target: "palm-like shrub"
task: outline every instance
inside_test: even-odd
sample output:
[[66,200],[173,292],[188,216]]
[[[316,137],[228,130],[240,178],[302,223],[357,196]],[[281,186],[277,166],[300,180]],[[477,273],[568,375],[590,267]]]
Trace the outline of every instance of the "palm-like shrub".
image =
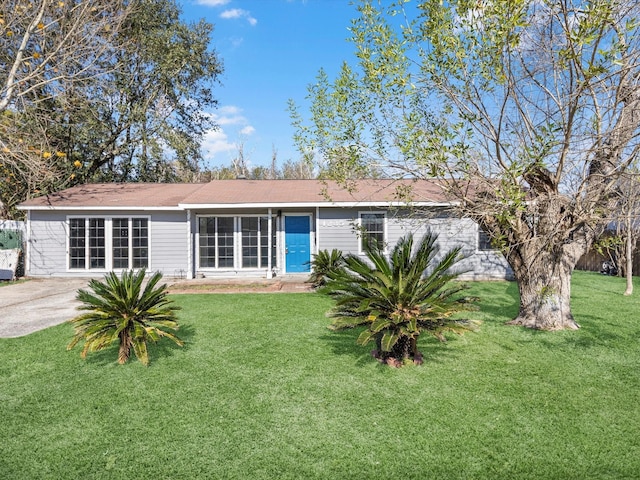
[[344,259],[342,251],[334,249],[330,252],[327,250],[322,250],[315,254],[313,259],[310,263],[311,267],[311,274],[308,281],[312,283],[314,287],[320,287],[326,283],[326,279],[330,273],[344,267]]
[[180,308],[167,299],[166,284],[156,287],[162,276],[158,271],[150,279],[142,290],[145,274],[144,268],[136,273],[134,271],[124,272],[120,278],[113,272],[106,274],[104,282],[93,279],[88,283],[93,293],[83,289],[78,290],[77,299],[84,303],[77,308],[87,312],[69,321],[74,325],[75,334],[67,349],[72,349],[81,339],[85,342],[81,355],[84,359],[87,353],[102,350],[119,340],[118,363],[125,364],[133,351],[140,362],[149,365],[148,341],[156,342],[163,337],[169,338],[182,347],[183,343],[177,336],[165,330],[178,330],[178,324],[174,312]]
[[365,326],[356,343],[364,345],[372,341],[376,342],[377,349],[372,352],[380,361],[397,366],[411,358],[416,363],[422,363],[422,356],[417,349],[417,342],[421,333],[427,333],[442,341],[446,340],[443,334],[448,331],[461,333],[472,328],[473,322],[451,318],[456,312],[473,309],[475,299],[462,297],[458,293],[465,287],[452,281],[460,274],[450,270],[462,257],[460,248],[451,249],[438,263],[434,262],[438,252],[437,235],[428,232],[414,249],[414,237],[410,234],[399,240],[388,258],[384,254],[382,247],[374,242],[368,245],[365,252],[368,261],[353,254],[345,256],[345,268],[329,273],[327,283],[321,290],[333,297],[335,305],[328,315],[335,319],[330,328],[336,330]]

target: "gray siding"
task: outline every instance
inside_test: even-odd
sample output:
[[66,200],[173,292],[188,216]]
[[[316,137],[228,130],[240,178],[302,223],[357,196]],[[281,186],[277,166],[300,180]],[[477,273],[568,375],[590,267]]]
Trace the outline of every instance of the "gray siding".
[[[271,274],[264,269],[212,270],[201,271],[196,267],[197,249],[196,239],[197,227],[196,215],[267,215],[268,209],[235,209],[213,211],[204,210],[191,210],[191,238],[188,237],[189,226],[187,220],[188,213],[184,211],[161,211],[155,212],[129,211],[106,215],[102,212],[92,214],[86,211],[31,211],[29,224],[28,263],[28,276],[102,276],[104,271],[89,270],[71,271],[67,268],[67,219],[69,215],[102,217],[135,216],[149,216],[150,252],[150,271],[161,271],[166,276],[187,277],[189,273],[210,276],[222,275],[263,276]],[[389,209],[386,218],[386,242],[391,246],[410,231],[421,237],[429,228],[439,235],[438,242],[442,253],[459,245],[467,257],[459,266],[465,273],[466,278],[481,279],[510,277],[510,271],[503,255],[494,251],[477,251],[478,227],[472,220],[458,218],[440,209],[417,213],[393,209]],[[291,213],[307,213],[312,215],[311,229],[312,251],[339,249],[345,253],[359,254],[359,240],[356,227],[360,212],[382,212],[382,209],[351,208],[310,208],[271,210],[274,217],[274,228],[278,228],[278,267],[273,270],[281,274],[284,263],[284,233],[280,229],[282,216]],[[188,257],[191,250],[191,265]]]
[[166,276],[174,276],[181,277],[186,276],[188,264],[189,247],[188,242],[187,217],[185,212],[159,212],[151,214],[151,225],[150,229],[151,243],[151,270],[155,271],[159,271]]
[[28,237],[26,274],[32,276],[62,276],[66,274],[67,229],[66,224],[66,213],[43,211],[31,211],[28,226]]
[[336,249],[340,250],[344,253],[358,253],[359,243],[355,228],[358,216],[358,210],[352,209],[328,209],[320,209],[318,221],[318,226],[317,243],[318,251]]
[[[386,239],[388,245],[393,246],[402,237],[411,232],[419,238],[429,229],[438,235],[438,245],[442,254],[455,247],[462,247],[462,252],[466,258],[458,264],[458,270],[466,272],[460,277],[466,279],[502,279],[511,277],[511,272],[505,259],[501,253],[496,251],[478,251],[478,225],[470,219],[460,219],[441,210],[432,210],[419,213],[392,209],[387,211],[386,224]],[[359,254],[359,242],[355,226],[358,222],[359,213],[368,210],[366,209],[322,209],[319,216],[318,249],[323,250],[336,248],[345,253]],[[370,211],[383,211],[373,209]]]
[[151,212],[127,211],[106,215],[102,212],[94,213],[79,211],[36,211],[30,212],[27,274],[34,277],[49,276],[86,276],[99,277],[104,274],[104,270],[78,270],[70,271],[67,267],[67,216],[123,217],[138,216],[150,217],[149,227],[150,243],[149,248],[150,262],[149,271],[158,271],[168,276],[179,275],[181,270],[186,272],[188,253],[186,212]]

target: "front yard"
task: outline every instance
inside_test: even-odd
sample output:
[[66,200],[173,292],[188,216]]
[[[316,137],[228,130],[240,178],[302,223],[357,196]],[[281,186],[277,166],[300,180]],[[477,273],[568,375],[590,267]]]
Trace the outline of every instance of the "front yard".
[[574,277],[573,309],[582,330],[552,333],[532,331],[503,325],[516,311],[516,285],[504,282],[474,284],[472,293],[482,296],[481,311],[473,315],[483,321],[478,332],[452,338],[444,345],[428,339],[421,345],[425,364],[394,369],[377,364],[366,348],[355,345],[355,331],[335,333],[327,330],[330,300],[314,293],[286,294],[177,295],[173,297],[183,308],[179,313],[184,349],[167,341],[151,347],[151,366],[147,369],[134,360],[123,366],[116,365],[114,349],[92,355],[84,362],[76,351],[65,351],[73,329],[65,324],[21,338],[0,340],[0,477],[8,479],[81,479],[167,478],[284,479],[515,478],[610,479],[640,478],[640,284],[634,297],[622,297],[624,280],[579,272]]

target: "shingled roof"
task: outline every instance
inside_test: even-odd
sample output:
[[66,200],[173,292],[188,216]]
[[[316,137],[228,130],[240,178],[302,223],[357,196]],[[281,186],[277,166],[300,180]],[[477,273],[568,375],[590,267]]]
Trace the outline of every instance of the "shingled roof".
[[102,210],[109,209],[141,208],[150,209],[181,209],[203,207],[238,207],[245,206],[328,205],[353,204],[382,205],[392,203],[403,203],[410,199],[412,203],[425,204],[448,204],[446,197],[435,181],[409,180],[368,179],[355,182],[348,189],[334,181],[306,180],[215,180],[205,184],[167,183],[118,183],[81,185],[55,193],[28,200],[19,205],[21,209],[54,209],[93,208]]

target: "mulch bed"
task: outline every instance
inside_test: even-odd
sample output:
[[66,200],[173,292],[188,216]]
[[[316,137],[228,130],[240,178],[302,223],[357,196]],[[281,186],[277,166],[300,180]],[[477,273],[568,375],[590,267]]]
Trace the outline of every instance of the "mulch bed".
[[294,282],[284,282],[279,280],[264,282],[253,282],[249,281],[245,282],[217,280],[211,280],[209,281],[183,281],[172,284],[167,289],[169,293],[174,294],[224,293],[297,293],[312,292],[313,288],[310,283]]

